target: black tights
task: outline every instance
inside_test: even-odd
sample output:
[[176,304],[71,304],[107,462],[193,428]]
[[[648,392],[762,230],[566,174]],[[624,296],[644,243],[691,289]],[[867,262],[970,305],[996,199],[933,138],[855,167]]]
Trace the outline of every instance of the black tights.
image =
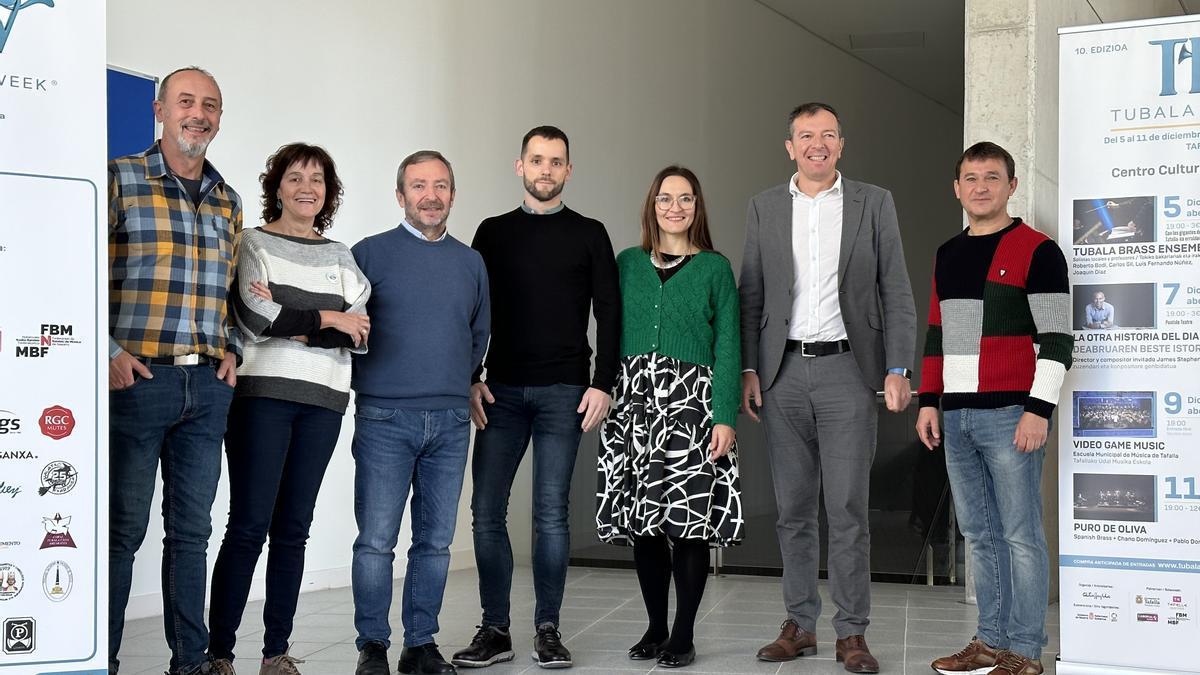
[[[667,536],[634,537],[634,557],[639,582],[650,624],[642,640],[649,642],[665,642],[664,650],[678,654],[688,652],[693,646],[693,635],[695,620],[706,582],[709,564],[709,549],[706,541],[697,539],[671,539],[669,545]],[[676,587],[676,615],[668,638],[667,620],[669,590],[673,575]]]

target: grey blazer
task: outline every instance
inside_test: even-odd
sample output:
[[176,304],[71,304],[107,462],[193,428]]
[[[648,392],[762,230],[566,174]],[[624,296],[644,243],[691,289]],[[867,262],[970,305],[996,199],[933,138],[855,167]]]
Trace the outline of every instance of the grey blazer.
[[[852,351],[866,384],[880,391],[888,368],[912,368],[915,355],[916,317],[893,198],[889,190],[843,178],[843,220],[838,272],[839,303]],[[774,383],[784,356],[792,309],[794,270],[792,222],[792,199],[787,183],[769,189],[752,198],[748,207],[744,255],[740,275],[742,369],[756,369],[764,392]]]

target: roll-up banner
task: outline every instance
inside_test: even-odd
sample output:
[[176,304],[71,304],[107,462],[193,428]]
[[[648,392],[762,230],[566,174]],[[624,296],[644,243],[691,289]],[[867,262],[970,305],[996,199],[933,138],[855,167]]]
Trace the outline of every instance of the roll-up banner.
[[0,0],[0,675],[107,673],[106,621],[107,537],[107,442],[105,101],[105,3],[101,0]]
[[1061,650],[1058,673],[1197,673],[1200,667],[1194,648],[1200,643],[1200,385],[1200,16],[1060,29],[1060,241],[1069,252],[1075,346],[1074,361],[1060,410],[1060,528]]

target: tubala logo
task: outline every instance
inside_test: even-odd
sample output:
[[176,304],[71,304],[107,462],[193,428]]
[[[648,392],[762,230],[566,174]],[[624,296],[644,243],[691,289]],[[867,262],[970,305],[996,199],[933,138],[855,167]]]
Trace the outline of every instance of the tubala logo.
[[39,420],[39,425],[43,434],[53,439],[58,440],[70,435],[75,427],[75,421],[72,411],[60,405],[55,405],[44,410]]
[[19,12],[34,5],[45,5],[49,7],[54,7],[54,0],[0,0],[0,7],[9,10],[7,22],[0,22],[0,53],[2,53],[9,37],[14,29]]
[[1160,50],[1161,84],[1160,96],[1173,96],[1178,94],[1177,72],[1180,66],[1190,61],[1190,68],[1185,68],[1184,72],[1190,71],[1190,77],[1185,77],[1182,86],[1187,87],[1187,93],[1200,93],[1200,37],[1155,40],[1149,41],[1150,45],[1158,46]]

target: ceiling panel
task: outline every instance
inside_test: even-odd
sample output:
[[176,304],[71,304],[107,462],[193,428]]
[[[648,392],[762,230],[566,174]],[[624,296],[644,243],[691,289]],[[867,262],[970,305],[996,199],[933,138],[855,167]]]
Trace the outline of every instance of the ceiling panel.
[[[907,0],[903,2],[880,2],[876,0],[756,0],[798,25],[958,114],[962,113],[964,68],[963,61],[964,5],[963,0]],[[870,47],[856,50],[854,45]]]
[[1087,0],[1104,23],[1170,16],[1177,16],[1185,14],[1184,6],[1180,0],[1138,0],[1134,2],[1127,0]]

